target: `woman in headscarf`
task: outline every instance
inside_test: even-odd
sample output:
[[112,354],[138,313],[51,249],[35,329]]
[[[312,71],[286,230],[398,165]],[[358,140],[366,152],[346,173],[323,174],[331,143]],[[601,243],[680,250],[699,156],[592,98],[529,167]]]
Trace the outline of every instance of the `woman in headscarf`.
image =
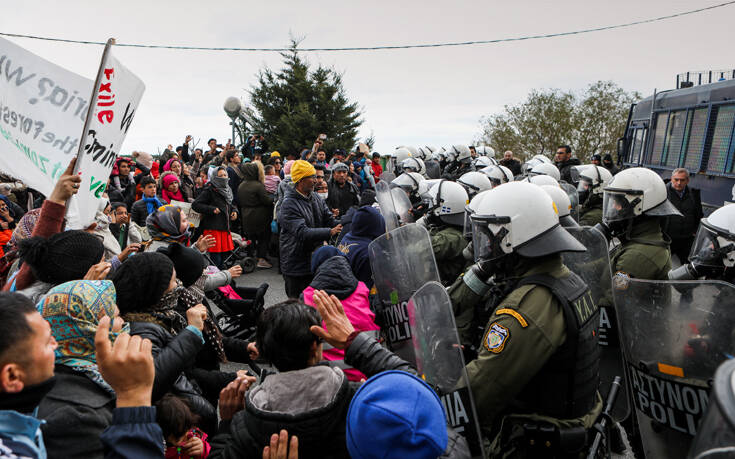
[[131,335],[138,335],[151,341],[155,368],[155,376],[152,398],[153,403],[169,392],[186,399],[192,409],[202,420],[201,429],[210,434],[215,433],[217,418],[215,407],[203,397],[199,388],[184,373],[192,368],[192,364],[205,342],[202,332],[207,315],[205,306],[199,305],[191,307],[182,314],[178,309],[179,299],[183,290],[181,282],[177,281],[174,266],[170,259],[161,253],[141,253],[127,261],[111,276],[117,292],[117,305],[123,319],[129,322]]
[[[189,222],[187,216],[179,207],[168,205],[160,208],[146,218],[146,227],[151,238],[151,242],[147,246],[146,251],[155,251],[159,248],[174,243],[180,243],[185,246],[189,246],[192,233],[192,226]],[[214,243],[211,237],[202,236],[194,244],[199,251],[203,253]]]
[[180,179],[175,173],[170,173],[161,177],[163,186],[162,191],[162,199],[168,203],[172,203],[172,201],[187,202],[180,188]]
[[268,195],[260,175],[262,164],[258,162],[244,164],[240,166],[244,179],[238,189],[238,193],[244,233],[250,239],[255,242],[258,261],[257,268],[273,268],[267,259],[269,242],[271,235],[270,223],[272,219],[273,200]]
[[105,250],[104,255],[105,261],[111,262],[111,271],[117,269],[132,253],[137,252],[140,248],[140,244],[135,243],[127,245],[125,249],[122,249],[119,242],[110,229],[111,223],[113,220],[112,206],[107,198],[104,198],[99,201],[98,208],[95,217],[96,226],[93,232],[101,238]]
[[204,236],[211,236],[216,243],[209,250],[210,256],[217,267],[222,269],[225,256],[235,248],[231,235],[231,221],[237,220],[237,211],[233,205],[233,193],[229,186],[228,174],[225,167],[219,167],[209,183],[204,188],[192,205],[192,209],[201,214],[200,229]]
[[[112,319],[118,315],[116,305],[116,292],[113,284],[110,280],[88,281],[81,280],[64,283],[51,289],[43,302],[39,303],[37,307],[42,316],[49,322],[52,335],[58,344],[55,354],[55,386],[39,404],[38,417],[47,421],[41,426],[48,457],[71,457],[104,458],[103,446],[99,437],[111,423],[116,400],[114,390],[102,377],[97,366],[94,340],[99,320],[106,315]],[[119,334],[111,332],[113,340]],[[122,331],[127,331],[126,325]]]

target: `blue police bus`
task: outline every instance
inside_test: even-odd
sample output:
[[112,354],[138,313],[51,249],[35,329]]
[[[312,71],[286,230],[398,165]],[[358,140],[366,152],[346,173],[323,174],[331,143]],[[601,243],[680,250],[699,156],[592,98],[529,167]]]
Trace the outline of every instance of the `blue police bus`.
[[673,169],[680,167],[686,168],[691,174],[690,186],[701,190],[702,203],[706,214],[732,200],[735,182],[735,70],[710,72],[695,72],[677,75],[677,89],[656,93],[631,106],[625,133],[618,143],[618,162],[627,167],[642,166],[653,170],[668,180]]

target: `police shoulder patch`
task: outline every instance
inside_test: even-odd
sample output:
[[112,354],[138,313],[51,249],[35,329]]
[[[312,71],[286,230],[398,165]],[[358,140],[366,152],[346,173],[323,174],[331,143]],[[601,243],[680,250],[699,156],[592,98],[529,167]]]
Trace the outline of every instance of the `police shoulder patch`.
[[612,279],[612,285],[615,290],[625,290],[628,288],[631,277],[628,273],[621,271],[617,271]]
[[495,322],[489,326],[487,331],[483,340],[483,345],[489,352],[498,353],[502,352],[507,341],[509,339],[510,333],[509,329]]

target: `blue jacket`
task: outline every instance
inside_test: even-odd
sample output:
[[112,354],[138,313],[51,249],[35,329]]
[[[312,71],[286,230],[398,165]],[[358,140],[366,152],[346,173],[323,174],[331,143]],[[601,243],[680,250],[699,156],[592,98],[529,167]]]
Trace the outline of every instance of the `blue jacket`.
[[131,407],[115,408],[113,415],[112,424],[101,434],[100,439],[104,447],[106,459],[138,458],[143,459],[164,457],[164,440],[162,430],[156,422],[156,407],[142,407]]
[[38,419],[33,416],[22,414],[16,411],[8,410],[0,411],[0,458],[19,457],[23,457],[43,459],[47,457],[46,451],[40,427],[43,421]]
[[338,248],[347,258],[349,262],[353,273],[358,280],[363,282],[370,289],[373,284],[372,271],[369,258],[368,247],[373,240],[386,232],[385,223],[384,219],[377,209],[368,206],[364,206],[357,209],[353,214],[351,228],[341,241]]

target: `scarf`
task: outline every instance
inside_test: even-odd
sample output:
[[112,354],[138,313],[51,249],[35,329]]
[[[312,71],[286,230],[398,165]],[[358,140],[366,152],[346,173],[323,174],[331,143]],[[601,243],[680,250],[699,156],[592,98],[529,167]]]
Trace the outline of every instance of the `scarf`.
[[220,177],[216,176],[211,179],[212,186],[216,192],[223,196],[226,200],[228,205],[231,205],[233,199],[233,195],[232,191],[229,186],[229,182],[227,177]]
[[159,208],[165,205],[160,199],[156,196],[150,198],[143,195],[142,200],[146,203],[147,213],[149,215],[156,211]]
[[[227,361],[223,345],[221,332],[209,314],[204,322],[203,334],[205,341],[205,345],[209,346],[216,354],[220,362],[225,363]],[[185,309],[188,309],[199,304],[203,303],[205,298],[204,285],[206,281],[207,275],[203,274],[196,282],[187,288],[184,288],[179,297],[180,302]]]
[[43,398],[52,390],[56,382],[56,377],[51,378],[38,384],[26,386],[18,393],[10,393],[0,392],[0,410],[5,411],[15,411],[26,414],[33,413],[40,403]]
[[165,201],[169,203],[173,201],[186,202],[183,195],[181,188],[179,188],[176,193],[173,193],[165,189],[162,192],[162,196]]
[[174,336],[176,335],[188,326],[186,318],[180,314],[177,310],[178,301],[182,292],[186,289],[182,286],[181,281],[177,279],[175,288],[164,294],[158,302],[147,312],[133,312],[125,314],[125,319],[130,322],[143,322],[154,323],[161,326]]
[[20,241],[24,239],[30,238],[41,213],[41,208],[33,209],[29,211],[17,222],[16,227],[11,238],[10,242],[13,246],[17,246]]
[[[110,280],[92,281],[81,280],[68,282],[52,288],[42,302],[36,306],[42,316],[52,325],[51,332],[58,344],[55,354],[55,363],[66,366],[85,375],[106,391],[114,395],[114,389],[102,378],[97,366],[94,340],[99,320],[106,315],[112,318],[115,313],[116,293],[114,285]],[[113,341],[119,333],[111,332],[110,336]],[[128,333],[129,327],[126,323],[122,331]]]
[[180,214],[181,210],[177,207],[173,206],[165,206],[147,217],[146,224],[151,239],[156,241],[171,242],[179,242],[188,247],[191,229],[187,228],[182,234],[180,231]]

